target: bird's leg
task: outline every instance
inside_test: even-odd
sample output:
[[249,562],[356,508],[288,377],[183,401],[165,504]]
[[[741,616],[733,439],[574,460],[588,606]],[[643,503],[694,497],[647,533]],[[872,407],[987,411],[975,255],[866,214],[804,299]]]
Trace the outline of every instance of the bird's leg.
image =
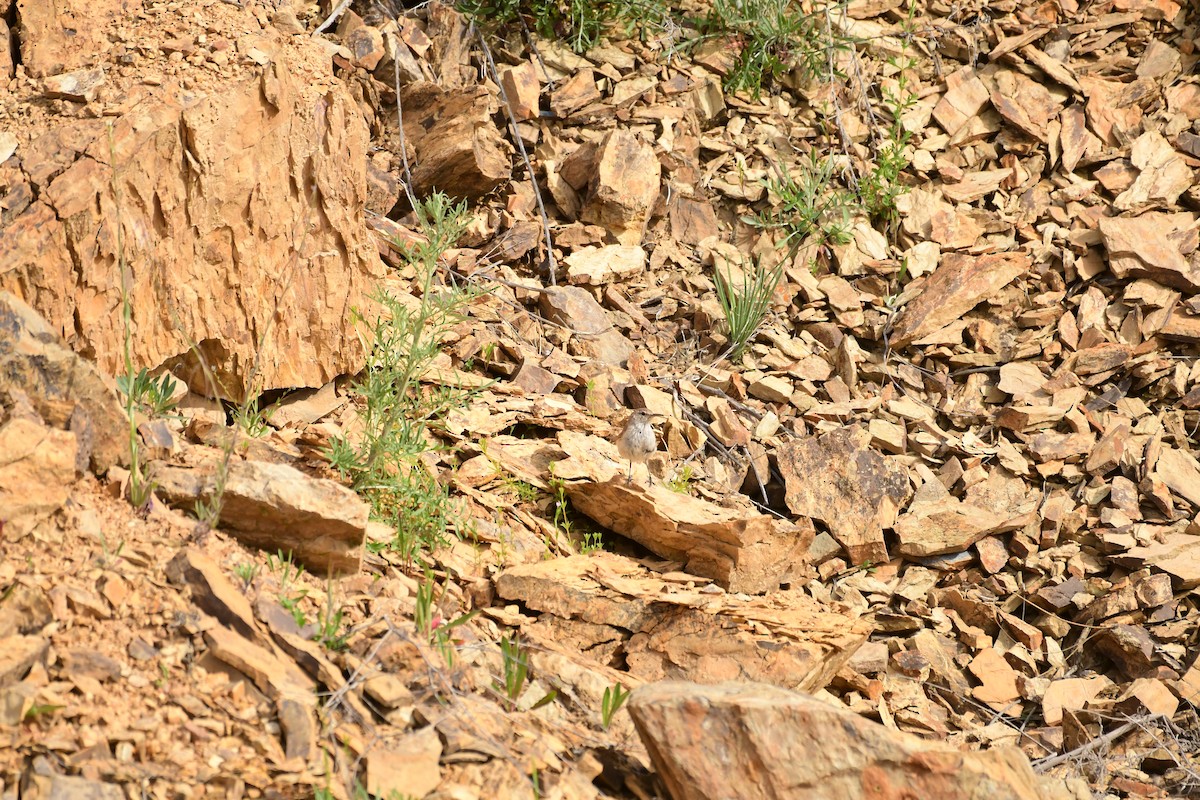
[[632,460],[630,460],[628,469],[627,473],[627,477],[626,486],[630,485],[632,478]]

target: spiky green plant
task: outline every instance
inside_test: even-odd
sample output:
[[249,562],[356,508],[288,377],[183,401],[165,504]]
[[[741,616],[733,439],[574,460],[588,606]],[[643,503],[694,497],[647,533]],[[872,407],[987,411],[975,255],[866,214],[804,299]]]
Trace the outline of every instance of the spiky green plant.
[[835,160],[831,158],[820,158],[811,150],[806,162],[795,171],[777,170],[766,182],[770,208],[742,221],[760,228],[779,231],[784,235],[778,244],[793,253],[805,241],[812,239],[822,243],[844,244],[850,240],[853,214],[859,207],[858,200],[852,192],[838,185]]
[[730,277],[730,268],[715,270],[715,281],[718,300],[722,308],[729,331],[728,356],[732,362],[739,359],[747,346],[763,323],[770,307],[774,292],[783,276],[783,263],[764,268],[759,260],[742,266],[740,284]]

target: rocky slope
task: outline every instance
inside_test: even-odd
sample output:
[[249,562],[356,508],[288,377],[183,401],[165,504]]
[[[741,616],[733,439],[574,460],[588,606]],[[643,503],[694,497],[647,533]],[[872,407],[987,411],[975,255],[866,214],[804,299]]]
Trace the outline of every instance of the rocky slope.
[[[453,9],[432,5],[389,19],[376,8],[71,0],[54,6],[0,2],[0,276],[0,797],[797,797],[1178,797],[1199,793],[1195,587],[1200,584],[1200,465],[1197,461],[1200,107],[1197,12],[1172,1],[1079,4],[854,2],[821,18],[825,35],[856,43],[828,55],[834,81],[792,72],[759,96],[722,91],[740,40],[722,37],[688,48],[689,24],[608,39],[581,57],[555,41],[478,33]],[[370,433],[353,377],[368,364],[379,289],[415,309],[453,284],[477,289],[420,376],[419,396],[469,389],[439,415],[420,463],[453,498],[450,528],[415,559],[327,459],[330,444]],[[904,163],[895,219],[829,208],[790,252],[779,230],[749,222],[780,205],[780,175],[822,174],[820,197],[868,182],[897,140]],[[730,361],[715,280],[753,267],[779,269],[766,320],[741,358]],[[425,284],[412,256],[426,239],[411,202],[436,190],[471,201],[471,221],[438,260],[437,285]],[[137,464],[115,379],[131,365],[180,379],[174,411],[136,415]],[[663,450],[629,480],[612,441],[631,407],[655,412]],[[157,495],[135,508],[125,498],[147,461]],[[267,424],[235,420],[239,402],[261,396]],[[215,530],[195,519],[218,494],[225,504]],[[616,688],[635,691],[609,720]]]

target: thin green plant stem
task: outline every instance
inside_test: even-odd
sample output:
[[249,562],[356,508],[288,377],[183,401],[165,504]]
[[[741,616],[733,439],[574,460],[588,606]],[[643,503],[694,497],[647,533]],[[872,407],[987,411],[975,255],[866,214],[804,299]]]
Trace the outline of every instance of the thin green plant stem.
[[[442,196],[441,200],[435,199],[424,205],[420,204],[414,209],[423,231],[430,241],[415,247],[416,256],[422,262],[419,266],[423,271],[419,311],[414,322],[410,340],[413,350],[419,350],[423,342],[426,326],[435,310],[430,296],[438,254],[454,243],[448,239],[456,239],[462,228],[458,223],[466,206],[448,209],[442,204],[450,202]],[[395,382],[396,394],[402,397],[410,390],[419,369],[423,369],[426,365],[422,359],[407,358],[403,360],[403,365]],[[368,472],[373,471],[382,452],[382,438],[377,438],[372,444],[365,466]],[[404,410],[398,404],[388,409],[384,428],[389,428],[397,422],[396,417]],[[445,230],[447,220],[449,225],[458,229],[453,234]]]
[[[120,275],[120,288],[123,330],[123,356],[126,379],[131,388],[136,377],[132,353],[132,300],[130,294],[130,269],[126,258],[122,214],[122,201],[117,172],[116,146],[113,126],[111,122],[107,124],[111,174],[110,183],[115,205],[114,224],[117,243],[117,257]],[[126,393],[126,414],[128,422],[128,431],[130,458],[130,502],[137,507],[141,507],[148,501],[153,489],[148,486],[142,473],[136,418],[136,398],[132,389]]]
[[371,342],[367,364],[352,388],[364,401],[361,406],[362,437],[352,442],[343,436],[332,441],[325,455],[341,476],[371,504],[373,516],[395,528],[395,540],[383,546],[397,552],[411,562],[423,548],[445,543],[450,532],[462,533],[462,522],[437,474],[419,457],[434,447],[427,438],[428,429],[452,407],[462,403],[469,392],[422,387],[422,377],[440,351],[441,339],[461,316],[460,307],[478,291],[455,286],[451,280],[445,288],[435,281],[440,254],[457,242],[465,224],[466,204],[454,204],[444,194],[436,193],[417,205],[414,212],[424,240],[405,249],[405,256],[417,272],[412,293],[415,301],[410,304],[384,291],[376,295],[382,311],[369,325]]

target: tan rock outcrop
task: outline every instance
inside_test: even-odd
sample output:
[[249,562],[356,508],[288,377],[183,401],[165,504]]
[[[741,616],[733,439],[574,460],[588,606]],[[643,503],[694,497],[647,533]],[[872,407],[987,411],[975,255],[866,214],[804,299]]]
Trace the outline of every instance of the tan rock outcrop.
[[60,0],[50,3],[39,0],[17,0],[17,27],[21,60],[28,74],[34,77],[43,77],[91,65],[107,41],[103,23],[130,13],[133,5],[129,0]]
[[28,402],[34,412],[53,427],[70,430],[71,448],[76,455],[76,466],[80,471],[89,468],[102,475],[111,465],[128,463],[128,422],[116,391],[94,366],[69,349],[51,330],[44,319],[26,304],[10,294],[0,291],[0,403],[18,399]]
[[3,168],[11,197],[24,198],[24,209],[0,218],[0,288],[14,293],[45,316],[56,333],[110,375],[123,370],[122,260],[127,268],[135,365],[153,368],[166,364],[197,390],[212,394],[194,353],[202,353],[224,394],[235,399],[244,393],[258,358],[257,389],[323,385],[336,375],[357,371],[363,363],[363,346],[353,330],[350,308],[363,307],[382,266],[363,222],[367,128],[350,94],[330,77],[316,81],[312,73],[328,69],[315,53],[294,45],[268,54],[269,62],[198,94],[170,85],[131,88],[123,114],[112,119],[58,121],[53,128],[21,144]]
[[678,682],[661,682],[636,689],[627,707],[670,798],[696,800],[727,797],[819,800],[918,797],[924,800],[974,799],[1003,800],[1063,800],[1072,796],[1061,783],[1035,776],[1025,755],[1015,748],[999,747],[986,752],[962,752],[944,744],[923,741],[805,695],[762,684],[724,684],[709,686]]
[[19,417],[0,423],[0,542],[5,537],[16,538],[27,533],[60,508],[67,500],[70,485],[75,476],[74,468],[76,445],[75,436],[68,432],[45,427],[39,420]]
[[730,680],[756,681],[814,692],[825,688],[866,640],[872,628],[871,620],[840,604],[822,604],[800,591],[779,592],[768,597],[749,597],[695,585],[679,573],[658,575],[631,559],[608,552],[541,561],[508,569],[496,576],[497,595],[538,613],[538,620],[521,631],[537,642],[578,642],[581,650],[600,660],[620,655],[629,673],[644,681],[679,680],[713,683]]
[[219,492],[223,493],[220,524],[248,546],[271,552],[292,553],[297,561],[318,575],[352,574],[358,571],[369,511],[368,506],[351,490],[327,479],[312,478],[287,465],[235,460],[229,463],[223,487],[219,489],[218,471],[215,465],[194,469],[155,462],[149,466],[150,479],[168,504],[193,511],[200,502],[211,503]]

